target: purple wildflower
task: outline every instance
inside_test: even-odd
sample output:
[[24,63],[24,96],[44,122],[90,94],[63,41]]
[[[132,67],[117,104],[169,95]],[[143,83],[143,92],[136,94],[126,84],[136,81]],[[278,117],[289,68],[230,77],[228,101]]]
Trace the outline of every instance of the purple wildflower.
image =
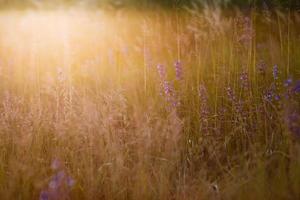
[[280,95],[276,94],[274,97],[274,98],[276,101],[280,101],[281,98]]
[[51,164],[51,168],[54,170],[58,170],[61,166],[61,164],[59,160],[58,159],[54,159]]
[[279,77],[279,70],[278,65],[274,65],[273,70],[273,76],[276,81]]
[[172,103],[170,104],[175,107],[179,104],[178,103],[175,96],[175,91],[173,85],[167,81],[164,81],[163,83],[164,91],[166,96],[166,100],[170,103]]
[[65,172],[63,171],[59,171],[58,173],[54,175],[49,183],[49,188],[53,189],[57,189],[60,185],[62,185],[65,178]]
[[266,74],[266,70],[267,66],[265,62],[262,60],[260,60],[257,65],[258,72],[262,75],[265,75]]
[[166,77],[166,70],[164,66],[165,65],[159,64],[158,63],[157,68],[158,72],[161,79],[162,80],[164,80]]
[[270,90],[268,90],[265,95],[264,98],[264,99],[268,101],[272,101],[273,97],[273,92]]
[[157,64],[157,68],[160,78],[161,82],[161,86],[163,89],[163,93],[165,94],[167,102],[168,102],[174,107],[175,107],[180,103],[177,100],[175,93],[175,90],[172,83],[168,82],[166,79],[166,70],[164,66],[164,65],[159,64],[158,66]]
[[[50,180],[46,189],[41,191],[39,200],[45,200],[54,199],[52,200],[59,199],[67,199],[68,196],[70,191],[74,185],[75,181],[72,177],[67,175],[67,173],[63,170],[61,170],[52,176]],[[59,169],[63,168],[62,167],[58,159],[56,159],[51,163],[51,168],[55,170]]]
[[229,87],[225,90],[227,91],[227,95],[229,99],[231,102],[235,102],[236,101],[236,97],[234,93],[234,92],[231,87]]
[[298,93],[300,93],[300,81],[298,81],[295,83],[293,83],[292,79],[289,79],[285,81],[284,85],[287,89],[285,95],[287,99],[291,98],[292,97]]
[[203,110],[201,111],[204,111],[200,113],[204,114],[207,114],[208,110],[207,112],[208,108],[207,110],[208,98],[208,96],[206,87],[204,85],[200,85],[199,90],[199,97],[201,102],[201,106]]
[[167,96],[171,96],[173,92],[173,89],[171,85],[170,85],[168,81],[164,81],[164,89],[165,93]]
[[207,103],[208,99],[207,90],[205,86],[204,85],[200,85],[199,88],[199,96],[201,101]]
[[45,191],[41,191],[40,195],[39,200],[49,200],[50,198],[49,192]]
[[276,89],[275,83],[272,83],[270,87],[270,88],[267,89],[265,93],[264,98],[265,100],[270,102],[274,100],[277,101],[279,101],[281,98],[280,93],[279,95]]
[[174,65],[176,73],[176,79],[178,80],[182,80],[183,76],[182,63],[180,61],[176,61]]
[[229,100],[232,104],[235,111],[235,112],[240,113],[242,114],[243,112],[242,113],[243,108],[243,104],[242,101],[238,100],[238,99],[235,93],[231,87],[229,87],[225,90],[227,91],[227,95]]
[[248,89],[249,87],[249,82],[248,73],[244,71],[244,72],[241,73],[240,78],[242,86],[244,89]]
[[284,86],[287,87],[291,86],[292,82],[293,82],[292,78],[288,78],[284,83]]
[[67,179],[67,183],[68,187],[72,188],[75,184],[75,181],[72,177],[68,176]]
[[274,90],[270,89],[265,93],[264,98],[265,100],[270,102],[274,100],[276,101],[280,101],[281,98],[279,94],[277,94]]
[[296,93],[300,93],[300,80],[298,80],[295,85],[293,89],[293,92]]
[[290,131],[292,133],[297,137],[300,138],[300,116],[298,112],[294,110],[289,113],[288,112],[287,119],[287,124]]
[[200,116],[201,114],[200,118],[202,122],[208,122],[209,111],[208,100],[208,95],[206,87],[204,85],[200,85],[199,87],[198,96],[199,94],[200,104]]
[[246,18],[242,18],[238,21],[239,23],[242,27],[241,34],[238,40],[239,42],[245,46],[249,45],[252,41],[255,34],[253,29],[251,19],[248,17],[244,17]]

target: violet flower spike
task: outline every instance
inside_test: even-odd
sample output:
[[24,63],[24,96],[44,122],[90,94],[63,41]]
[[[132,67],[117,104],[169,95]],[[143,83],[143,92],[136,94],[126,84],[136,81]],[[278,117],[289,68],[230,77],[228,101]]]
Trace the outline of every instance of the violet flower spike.
[[162,81],[166,78],[166,70],[164,66],[165,65],[159,64],[158,63],[157,68],[158,72],[160,77]]
[[180,61],[176,61],[174,65],[176,74],[176,79],[178,80],[182,80],[183,76],[182,63]]
[[53,189],[57,189],[62,183],[65,177],[65,172],[63,171],[62,171],[58,172],[58,173],[54,175],[49,183],[49,188]]
[[248,89],[249,87],[249,82],[248,73],[244,71],[244,72],[241,73],[240,78],[242,86],[244,89]]
[[279,70],[278,65],[274,65],[273,70],[273,76],[276,81],[279,77]]

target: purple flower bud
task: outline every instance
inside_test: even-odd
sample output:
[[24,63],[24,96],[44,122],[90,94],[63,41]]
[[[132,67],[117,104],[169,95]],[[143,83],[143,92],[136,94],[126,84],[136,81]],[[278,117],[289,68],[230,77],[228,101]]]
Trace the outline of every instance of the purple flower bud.
[[245,72],[242,72],[240,76],[241,84],[244,89],[248,89],[249,88],[249,84],[248,73],[244,71]]
[[180,61],[176,61],[174,65],[176,73],[176,79],[178,80],[182,80],[183,76],[182,65]]
[[274,98],[276,101],[280,101],[281,97],[279,95],[275,95]]
[[176,107],[178,104],[176,97],[174,88],[172,84],[167,81],[164,81],[163,84],[165,94],[166,98],[166,99],[172,106]]
[[49,200],[50,196],[49,198],[49,192],[42,190],[44,191],[41,191],[40,195],[39,200]]
[[231,87],[227,87],[229,88],[226,88],[227,94],[228,97],[231,102],[232,102],[236,101],[236,97],[234,93],[234,92]]
[[199,88],[199,96],[201,101],[206,102],[207,102],[208,96],[207,98],[208,94],[207,96],[207,90],[205,86],[204,85],[200,85]]
[[179,104],[179,102],[177,100],[175,90],[172,83],[168,82],[166,79],[166,70],[164,66],[160,64],[156,66],[160,77],[161,86],[163,90],[161,93],[161,94],[164,93],[166,98],[166,101],[170,103],[173,107],[177,107]]
[[292,82],[293,82],[292,78],[287,79],[284,83],[284,86],[287,87],[291,86]]
[[243,109],[243,102],[237,98],[237,97],[234,91],[231,87],[229,87],[225,90],[227,91],[227,95],[229,100],[232,104],[232,105],[235,110],[235,112],[240,113],[244,112],[242,111]]
[[200,118],[202,122],[207,122],[208,120],[210,110],[209,112],[208,98],[208,95],[207,90],[205,86],[206,85],[200,85],[199,88],[198,93],[200,101]]
[[68,176],[67,179],[67,185],[71,188],[75,185],[75,181],[72,177]]
[[161,79],[162,80],[164,80],[166,77],[166,70],[164,66],[165,65],[159,64],[158,63],[157,68],[158,72]]
[[57,158],[53,160],[51,164],[51,168],[54,170],[58,170],[61,166],[61,163],[60,162]]
[[265,100],[270,101],[272,101],[273,95],[274,94],[270,91],[268,91],[265,95],[265,97],[264,95]]
[[276,81],[279,77],[279,70],[278,65],[274,65],[273,70],[273,76]]

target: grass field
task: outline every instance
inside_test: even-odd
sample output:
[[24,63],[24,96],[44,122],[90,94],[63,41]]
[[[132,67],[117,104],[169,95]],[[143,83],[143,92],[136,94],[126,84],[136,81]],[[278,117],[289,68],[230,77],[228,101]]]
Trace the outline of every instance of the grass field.
[[199,12],[196,8],[185,10],[164,10],[142,11],[122,9],[118,10],[89,10],[79,9],[36,11],[0,11],[0,200],[38,199],[42,200],[125,199],[143,200],[150,199],[198,200],[207,199],[225,200],[258,199],[300,199],[300,13],[289,11],[271,10],[225,11],[207,8]]

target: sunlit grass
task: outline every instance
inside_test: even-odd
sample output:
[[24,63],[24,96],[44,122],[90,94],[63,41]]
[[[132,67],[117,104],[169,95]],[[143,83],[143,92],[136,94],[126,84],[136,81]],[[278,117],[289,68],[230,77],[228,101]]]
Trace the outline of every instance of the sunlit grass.
[[159,10],[144,12],[124,10],[114,11],[101,10],[89,11],[76,9],[49,11],[1,11],[0,17],[0,199],[36,199],[47,196],[51,199],[296,199],[300,197],[299,115],[300,41],[300,16],[296,13],[284,13],[280,11],[252,11],[245,15],[238,11],[225,13],[207,8],[201,12],[196,10]]

